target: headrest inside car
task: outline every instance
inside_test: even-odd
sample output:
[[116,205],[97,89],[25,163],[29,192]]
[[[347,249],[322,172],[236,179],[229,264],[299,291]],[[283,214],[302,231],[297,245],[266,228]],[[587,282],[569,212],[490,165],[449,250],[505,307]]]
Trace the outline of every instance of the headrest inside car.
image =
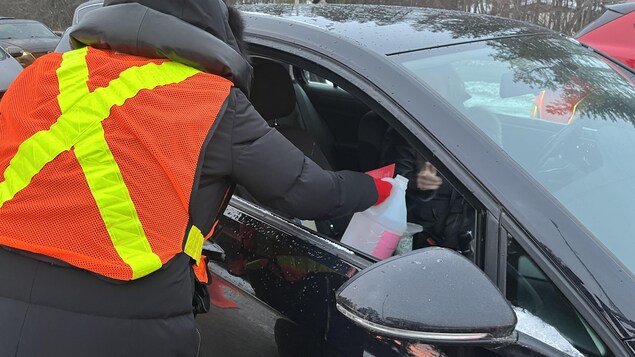
[[257,111],[262,115],[265,120],[269,121],[289,115],[294,111],[296,104],[296,98],[292,82],[288,69],[284,66],[278,63],[268,61],[264,61],[259,63],[254,62],[254,81],[252,87],[250,100]]

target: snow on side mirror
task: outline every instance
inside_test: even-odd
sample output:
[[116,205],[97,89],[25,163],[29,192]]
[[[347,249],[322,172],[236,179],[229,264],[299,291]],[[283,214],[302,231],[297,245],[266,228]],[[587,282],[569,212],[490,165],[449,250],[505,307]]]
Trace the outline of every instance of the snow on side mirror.
[[351,279],[337,291],[337,309],[353,322],[374,333],[385,336],[427,343],[466,344],[510,344],[516,341],[515,329],[517,318],[509,303],[484,273],[465,257],[449,249],[433,247],[414,251],[408,254],[390,258],[373,265]]

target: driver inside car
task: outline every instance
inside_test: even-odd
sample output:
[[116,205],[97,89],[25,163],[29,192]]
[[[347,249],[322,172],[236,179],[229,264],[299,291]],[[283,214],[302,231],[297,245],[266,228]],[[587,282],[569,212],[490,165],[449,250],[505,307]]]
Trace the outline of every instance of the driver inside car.
[[[389,126],[384,135],[380,158],[381,164],[395,163],[395,173],[410,179],[406,193],[406,201],[408,221],[422,226],[424,230],[413,235],[413,250],[430,246],[442,246],[456,250],[469,257],[472,253],[471,244],[473,237],[475,211],[462,195],[439,174],[434,166],[428,161],[393,128]],[[464,108],[467,116],[474,120],[489,119],[480,115],[472,115],[482,111],[477,108],[465,108],[463,103],[471,97],[466,91],[462,82],[454,69],[449,65],[440,65],[422,70],[426,84],[444,99]],[[491,132],[495,132],[494,122],[490,120],[486,123]]]
[[421,155],[394,129],[389,128],[385,135],[382,156],[382,162],[387,163],[395,163],[395,173],[410,179],[406,193],[406,201],[408,222],[423,226],[423,231],[413,235],[413,249],[417,249],[430,246],[442,246],[456,250],[467,256],[471,254],[471,242],[473,238],[474,210],[460,193],[454,188],[439,174],[434,166]]

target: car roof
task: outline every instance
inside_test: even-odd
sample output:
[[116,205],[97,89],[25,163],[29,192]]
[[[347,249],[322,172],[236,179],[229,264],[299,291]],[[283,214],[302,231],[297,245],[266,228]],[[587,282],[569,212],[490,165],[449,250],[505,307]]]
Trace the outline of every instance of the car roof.
[[241,11],[246,12],[245,16],[256,16],[249,13],[255,13],[274,16],[281,21],[291,22],[296,26],[305,26],[318,27],[327,32],[347,38],[379,53],[390,54],[497,38],[555,32],[548,29],[527,23],[500,17],[449,10],[399,6],[346,4],[304,4],[298,5],[286,4],[237,5]]
[[1,21],[4,23],[35,23],[42,24],[42,23],[36,20],[24,19],[18,19],[11,17],[0,17],[0,21]]
[[606,6],[606,8],[619,13],[622,14],[627,14],[631,12],[635,11],[635,2],[625,2],[627,3],[623,3],[611,5]]
[[629,2],[625,3],[617,4],[605,6],[606,10],[602,15],[590,23],[588,24],[574,35],[575,38],[580,38],[597,29],[623,16],[635,11],[635,2]]
[[81,11],[90,8],[98,8],[102,6],[104,1],[100,0],[90,0],[85,2],[84,2],[77,6],[74,11],[72,22],[73,25],[77,24],[81,19],[79,17]]

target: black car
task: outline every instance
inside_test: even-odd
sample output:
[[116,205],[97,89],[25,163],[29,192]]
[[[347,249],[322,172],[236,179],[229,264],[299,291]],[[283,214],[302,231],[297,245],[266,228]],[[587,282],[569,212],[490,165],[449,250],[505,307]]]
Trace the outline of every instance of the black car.
[[[2,48],[0,48],[0,99],[2,98],[5,92],[9,86],[22,70],[22,66],[9,54],[11,53],[6,51]],[[13,48],[9,48],[10,50]]]
[[472,225],[463,232],[470,236],[466,257],[438,247],[429,247],[382,262],[338,241],[346,222],[303,222],[265,208],[238,189],[216,229],[212,244],[205,246],[213,275],[211,312],[198,317],[207,354],[217,356],[635,356],[635,245],[629,220],[635,216],[635,92],[632,71],[569,38],[541,27],[506,19],[458,12],[404,7],[323,4],[319,5],[243,5],[255,74],[252,102],[270,124],[288,133],[291,128],[306,135],[287,136],[326,168],[366,170],[384,165],[381,156],[387,132],[396,133],[439,170],[450,191],[468,207],[458,214]]
[[7,18],[0,18],[0,46],[5,48],[11,46],[19,47],[31,54],[36,58],[47,53],[52,52],[61,38],[43,24],[34,20]]
[[634,72],[571,39],[544,28],[506,19],[451,11],[404,7],[320,4],[316,5],[243,5],[254,72],[251,100],[264,118],[324,168],[366,171],[388,164],[383,154],[395,136],[440,171],[449,200],[459,200],[461,209],[455,212],[420,203],[416,209],[429,210],[436,223],[469,222],[460,235],[468,238],[458,247],[441,235],[423,249],[382,261],[339,242],[349,217],[330,221],[305,222],[268,209],[239,187],[205,248],[213,278],[208,290],[212,299],[211,312],[198,316],[205,355],[222,356],[635,356],[635,241],[630,236],[630,217],[635,215],[635,129]]
[[632,37],[633,27],[635,23],[635,2],[630,1],[622,3],[606,6],[605,12],[598,18],[586,26],[574,36],[576,39],[609,55],[619,60],[632,68],[635,68],[635,48],[632,43]]

